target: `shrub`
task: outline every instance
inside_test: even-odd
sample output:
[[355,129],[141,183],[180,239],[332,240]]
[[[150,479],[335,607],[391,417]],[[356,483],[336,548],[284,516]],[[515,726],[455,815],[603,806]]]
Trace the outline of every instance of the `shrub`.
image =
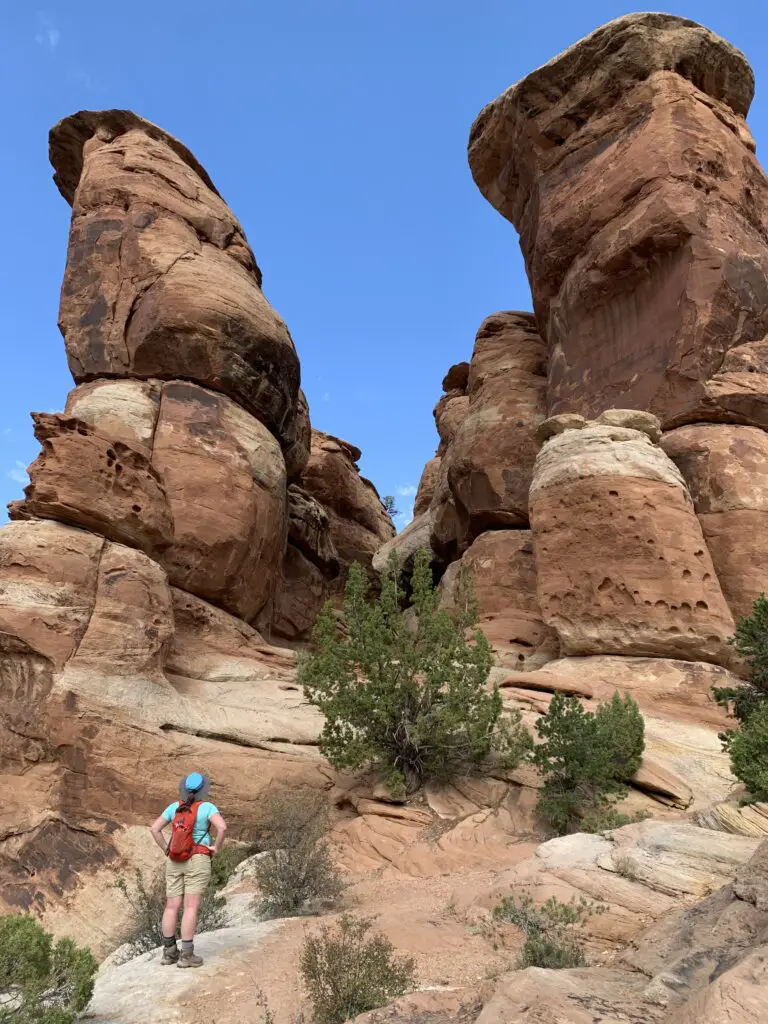
[[738,723],[739,728],[727,730],[720,734],[723,747],[729,754],[733,773],[744,785],[747,791],[745,802],[768,799],[768,600],[762,592],[754,603],[751,615],[739,620],[735,634],[729,641],[745,661],[749,671],[749,680],[734,687],[713,688],[714,697]]
[[579,830],[586,833],[598,834],[645,820],[650,816],[649,811],[639,811],[632,815],[625,814],[617,811],[613,807],[597,814],[586,814],[579,823]]
[[332,929],[324,925],[317,933],[307,936],[301,949],[300,970],[311,1005],[314,1024],[342,1024],[360,1014],[382,1006],[402,995],[415,984],[415,965],[411,958],[395,957],[393,945],[381,934],[369,934],[374,919],[343,915]]
[[733,730],[723,734],[724,747],[729,753],[733,773],[745,786],[748,792],[748,796],[745,802],[768,801],[768,703],[764,702],[759,708],[750,714],[739,730]]
[[586,966],[586,959],[582,942],[576,931],[594,914],[604,912],[606,907],[592,904],[582,898],[580,902],[573,900],[568,904],[561,903],[553,897],[537,908],[530,896],[524,895],[519,901],[512,897],[506,897],[491,911],[495,920],[512,924],[521,929],[525,937],[523,947],[517,963],[519,970],[530,966],[557,969]]
[[340,626],[330,603],[321,611],[314,633],[315,651],[301,660],[298,677],[308,700],[326,716],[319,747],[337,769],[354,769],[371,766],[382,770],[395,796],[416,790],[426,778],[446,779],[481,767],[494,754],[507,766],[515,766],[530,746],[530,735],[521,727],[519,711],[504,713],[499,688],[486,689],[493,656],[489,643],[476,626],[478,612],[471,597],[454,617],[438,607],[438,596],[433,585],[429,556],[422,549],[414,558],[410,602],[416,622],[411,632],[401,607],[400,573],[393,555],[376,601],[366,601],[368,581],[360,566],[350,568]]
[[54,944],[52,938],[33,918],[23,915],[0,916],[0,994],[10,998],[0,1004],[0,1022],[18,1024],[71,1024],[77,1014],[85,1008],[91,999],[97,963],[89,950],[77,947],[70,939],[63,939]]
[[329,850],[324,838],[329,826],[327,809],[313,792],[278,793],[269,801],[258,843],[267,854],[256,863],[255,876],[261,893],[257,903],[260,914],[269,918],[293,916],[312,911],[321,905],[333,904],[345,886],[331,859]]
[[639,769],[644,747],[644,720],[635,701],[627,694],[623,698],[616,692],[610,702],[600,705],[594,713],[586,710],[578,699],[558,693],[553,696],[548,712],[538,720],[536,727],[542,741],[534,750],[531,759],[544,776],[544,785],[540,793],[538,811],[559,835],[578,829],[585,819],[599,820],[626,791],[623,783]]
[[[163,940],[161,922],[166,900],[164,872],[159,871],[147,882],[141,869],[136,868],[130,883],[124,876],[119,876],[114,883],[114,887],[130,905],[132,912],[131,922],[121,942],[129,946],[131,956],[137,956],[161,946]],[[224,926],[226,902],[218,891],[224,887],[239,863],[252,853],[249,847],[232,844],[226,846],[213,858],[211,880],[199,907],[197,922],[197,933],[211,931]]]

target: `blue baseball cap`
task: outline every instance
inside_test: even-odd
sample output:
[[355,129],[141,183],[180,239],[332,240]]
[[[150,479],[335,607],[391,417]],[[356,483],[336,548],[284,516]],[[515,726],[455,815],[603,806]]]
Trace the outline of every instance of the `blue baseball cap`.
[[193,772],[186,777],[184,781],[184,786],[188,792],[196,792],[202,788],[205,780],[203,775],[198,772]]

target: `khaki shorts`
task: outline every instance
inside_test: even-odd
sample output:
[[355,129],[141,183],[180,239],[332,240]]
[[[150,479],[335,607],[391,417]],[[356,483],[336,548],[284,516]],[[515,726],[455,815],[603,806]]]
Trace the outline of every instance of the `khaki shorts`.
[[195,854],[186,862],[176,862],[166,859],[166,894],[167,898],[201,894],[206,890],[211,876],[211,857],[206,854]]

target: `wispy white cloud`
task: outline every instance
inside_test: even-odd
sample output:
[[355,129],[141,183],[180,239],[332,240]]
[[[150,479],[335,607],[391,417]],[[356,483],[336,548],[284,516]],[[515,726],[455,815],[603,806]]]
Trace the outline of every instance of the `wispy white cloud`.
[[417,487],[413,485],[402,485],[397,487],[397,494],[403,497],[415,496],[417,492]]
[[413,503],[404,510],[400,511],[398,515],[394,517],[394,522],[399,532],[402,530],[412,522],[414,510]]
[[38,29],[35,35],[35,42],[39,45],[51,51],[55,51],[61,39],[61,34],[59,30],[49,17],[43,12],[37,12],[37,21]]
[[12,480],[17,483],[24,485],[28,484],[28,476],[26,467],[24,463],[18,460],[17,460],[14,467],[7,472],[7,476]]
[[330,392],[326,391],[325,391],[322,396],[322,401],[327,403],[331,400],[331,396]]
[[12,432],[12,428],[8,427],[7,427],[2,430],[2,435],[6,436],[10,435]]

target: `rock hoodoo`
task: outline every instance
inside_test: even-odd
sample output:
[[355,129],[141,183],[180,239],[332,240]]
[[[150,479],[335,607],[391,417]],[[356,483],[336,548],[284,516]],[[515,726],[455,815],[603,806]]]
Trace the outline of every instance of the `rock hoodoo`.
[[743,54],[711,32],[684,18],[650,13],[627,16],[607,24],[516,84],[482,110],[472,129],[469,146],[470,167],[481,192],[518,229],[532,291],[536,319],[549,347],[548,413],[576,411],[592,419],[608,407],[640,408],[657,414],[665,428],[701,420],[767,425],[765,397],[768,392],[762,362],[768,321],[768,187],[745,119],[753,94],[754,76]]
[[[153,812],[169,786],[167,767],[153,775],[144,765],[176,765],[180,751],[212,772],[237,814],[279,769],[318,787],[327,785],[314,752],[318,722],[282,691],[291,688],[291,658],[265,643],[261,633],[301,641],[352,560],[370,564],[373,551],[395,532],[373,486],[358,474],[359,449],[311,429],[307,400],[299,387],[299,363],[292,337],[261,291],[261,275],[243,231],[193,154],[170,135],[126,110],[77,113],[52,129],[50,153],[59,189],[72,206],[72,224],[59,321],[75,383],[63,413],[32,415],[42,451],[32,466],[24,499],[10,506],[11,523],[0,530],[0,773],[23,780],[18,799],[4,809],[15,829],[0,832],[0,879],[9,904],[27,907],[64,882],[58,874],[113,855],[114,804],[125,810],[121,823]],[[61,851],[38,873],[29,870],[54,828]],[[285,746],[291,751],[279,764],[270,759]]]
[[[745,118],[753,95],[753,74],[741,52],[690,20],[663,14],[632,14],[607,24],[513,86],[483,109],[469,133],[469,164],[481,192],[518,230],[536,312],[501,312],[487,317],[478,332],[471,361],[449,369],[435,415],[440,440],[436,455],[424,468],[412,525],[375,557],[379,565],[392,545],[407,559],[421,542],[431,548],[445,603],[450,605],[461,568],[472,570],[482,625],[505,665],[531,671],[552,658],[582,659],[588,674],[596,656],[734,665],[726,639],[765,586],[768,552],[765,528],[768,404],[768,188]],[[710,670],[695,673],[705,687]]]

